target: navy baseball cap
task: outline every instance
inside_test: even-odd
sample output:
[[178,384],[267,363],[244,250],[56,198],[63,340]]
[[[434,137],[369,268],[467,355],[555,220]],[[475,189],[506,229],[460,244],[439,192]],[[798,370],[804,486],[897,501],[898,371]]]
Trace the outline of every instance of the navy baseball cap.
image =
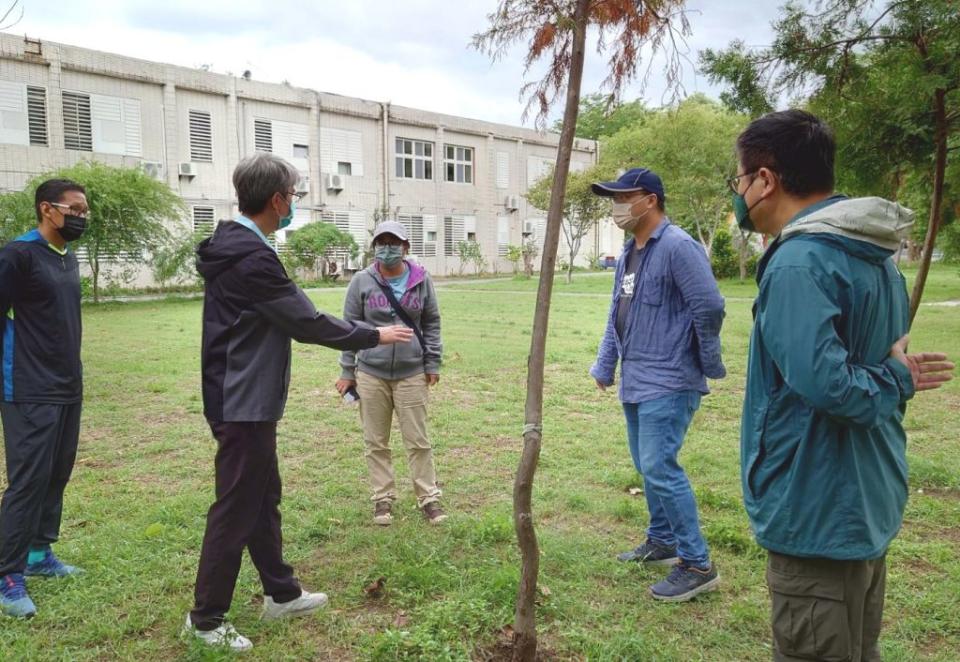
[[629,193],[643,190],[656,195],[660,202],[664,202],[665,196],[662,180],[657,174],[646,168],[633,168],[622,174],[617,181],[609,182],[599,182],[592,184],[592,191],[599,196],[611,197],[620,193]]

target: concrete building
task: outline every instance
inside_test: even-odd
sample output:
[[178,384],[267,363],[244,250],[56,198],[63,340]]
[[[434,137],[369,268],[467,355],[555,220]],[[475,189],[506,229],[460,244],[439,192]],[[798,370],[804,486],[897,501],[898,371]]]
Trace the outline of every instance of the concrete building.
[[[366,247],[376,218],[388,217],[403,222],[411,233],[412,252],[434,274],[450,274],[460,270],[455,246],[461,240],[477,240],[489,265],[506,270],[506,247],[528,238],[543,241],[546,213],[530,206],[522,196],[531,184],[550,170],[555,159],[558,135],[311,90],[143,60],[0,33],[0,190],[18,190],[34,175],[91,158],[115,166],[141,167],[176,191],[187,204],[194,229],[211,231],[216,221],[234,217],[237,209],[230,176],[239,159],[258,150],[268,150],[292,162],[302,173],[300,188],[306,193],[290,232],[310,221],[323,220],[351,233],[361,247]],[[618,254],[623,236],[609,220],[583,241],[582,262],[592,253]],[[571,168],[581,170],[595,163],[598,149],[595,141],[576,139]]]

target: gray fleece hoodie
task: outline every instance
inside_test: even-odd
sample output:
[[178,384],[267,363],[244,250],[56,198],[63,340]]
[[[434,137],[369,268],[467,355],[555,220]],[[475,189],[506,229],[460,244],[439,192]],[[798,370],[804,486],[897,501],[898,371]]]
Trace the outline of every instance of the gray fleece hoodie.
[[[440,315],[435,291],[431,278],[423,267],[410,261],[405,261],[410,272],[405,294],[399,300],[406,314],[420,327],[426,347],[422,347],[415,334],[410,342],[381,346],[359,351],[344,351],[341,355],[342,378],[356,380],[356,370],[384,379],[394,380],[408,378],[420,373],[439,374],[442,355]],[[365,322],[376,327],[403,323],[395,314],[389,301],[377,283],[386,283],[375,261],[370,267],[355,274],[348,288],[344,305],[344,321]]]

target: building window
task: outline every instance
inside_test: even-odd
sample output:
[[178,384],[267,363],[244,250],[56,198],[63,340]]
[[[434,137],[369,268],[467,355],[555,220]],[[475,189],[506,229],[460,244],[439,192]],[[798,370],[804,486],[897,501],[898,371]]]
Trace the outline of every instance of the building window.
[[213,158],[211,113],[205,111],[195,110],[189,110],[189,124],[190,158],[192,162],[212,162]]
[[449,216],[444,218],[444,252],[446,256],[454,256],[458,255],[457,246],[460,242],[464,241],[466,237],[465,232],[465,220],[463,216]]
[[92,151],[93,146],[90,100],[90,95],[71,92],[62,92],[64,132],[65,148],[69,150]]
[[502,257],[507,256],[510,240],[510,217],[501,215],[498,218],[498,255]]
[[[363,153],[362,136],[360,131],[320,127],[320,160],[321,172],[328,174],[336,174],[361,177],[364,175],[363,166]],[[349,168],[349,172],[344,172],[344,168]]]
[[27,102],[29,139],[30,145],[39,146],[48,146],[47,125],[46,92],[44,87],[31,86],[27,86]]
[[445,145],[444,163],[445,171],[445,179],[447,182],[464,183],[472,183],[473,163],[473,149],[469,147],[464,147],[452,145]]
[[207,237],[213,234],[215,224],[215,211],[214,207],[204,206],[194,206],[192,210],[193,234],[198,237]]
[[309,146],[302,144],[293,144],[293,158],[308,159],[309,157]]
[[0,143],[39,146],[48,146],[46,90],[43,86],[33,86],[0,80]]
[[273,129],[271,120],[258,119],[254,119],[254,133],[255,151],[273,152]]
[[399,138],[396,141],[396,178],[428,180],[433,180],[433,143]]
[[498,189],[507,189],[509,186],[509,154],[506,152],[497,152],[496,157],[496,184]]
[[410,253],[422,257],[435,257],[437,248],[436,243],[436,217],[432,215],[398,215],[397,219],[407,230],[410,243]]

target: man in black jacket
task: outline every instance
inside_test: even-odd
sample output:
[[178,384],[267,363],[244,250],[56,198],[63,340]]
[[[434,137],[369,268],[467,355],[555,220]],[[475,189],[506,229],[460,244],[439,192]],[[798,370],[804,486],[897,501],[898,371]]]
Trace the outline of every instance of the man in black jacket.
[[375,328],[345,322],[317,311],[304,292],[290,280],[266,236],[289,225],[294,215],[299,174],[291,164],[269,153],[259,153],[240,162],[232,175],[241,214],[236,220],[219,224],[213,236],[197,246],[197,268],[205,282],[202,348],[202,386],[205,416],[219,445],[215,461],[216,500],[209,510],[195,589],[195,606],[185,622],[184,631],[207,643],[244,651],[253,645],[224,620],[231,601],[245,546],[262,580],[265,595],[263,619],[306,615],[327,604],[326,594],[305,592],[282,557],[280,509],[281,486],[276,453],[276,427],[284,408],[290,376],[291,339],[341,349],[360,349],[410,340],[413,331],[400,325]]
[[76,574],[80,569],[62,563],[50,549],[59,536],[64,491],[71,474],[78,446],[82,395],[80,281],[77,257],[67,249],[67,242],[78,239],[86,227],[87,203],[84,187],[69,180],[54,179],[41,183],[34,196],[38,226],[0,249],[0,361],[2,372],[0,406],[4,435],[8,486],[0,507],[0,607],[6,615],[31,618],[37,611],[26,590],[24,576],[61,577]]

